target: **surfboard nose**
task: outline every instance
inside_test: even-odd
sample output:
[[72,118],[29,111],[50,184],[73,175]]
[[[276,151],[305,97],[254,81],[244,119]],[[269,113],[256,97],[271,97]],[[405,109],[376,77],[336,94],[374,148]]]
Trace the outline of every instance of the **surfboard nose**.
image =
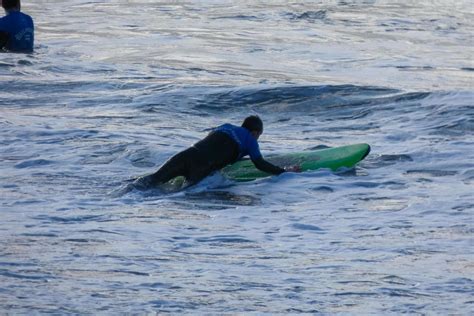
[[365,144],[367,145],[367,150],[366,152],[361,159],[361,160],[365,159],[370,152],[371,150],[371,146],[369,144]]

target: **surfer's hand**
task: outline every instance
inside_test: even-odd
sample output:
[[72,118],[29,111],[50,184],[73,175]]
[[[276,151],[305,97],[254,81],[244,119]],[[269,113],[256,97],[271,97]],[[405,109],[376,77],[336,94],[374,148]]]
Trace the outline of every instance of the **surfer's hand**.
[[292,166],[288,166],[284,167],[285,171],[290,172],[301,172],[301,167],[298,165],[294,165]]

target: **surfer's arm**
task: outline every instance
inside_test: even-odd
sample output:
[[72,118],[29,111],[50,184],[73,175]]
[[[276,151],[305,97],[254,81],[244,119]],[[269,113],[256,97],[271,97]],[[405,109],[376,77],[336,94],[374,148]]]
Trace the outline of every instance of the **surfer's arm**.
[[7,44],[9,37],[8,33],[4,32],[0,30],[0,49],[2,49]]
[[256,168],[267,173],[278,175],[286,171],[285,170],[285,169],[278,167],[263,159],[263,157],[258,157],[260,158],[252,159],[252,161]]

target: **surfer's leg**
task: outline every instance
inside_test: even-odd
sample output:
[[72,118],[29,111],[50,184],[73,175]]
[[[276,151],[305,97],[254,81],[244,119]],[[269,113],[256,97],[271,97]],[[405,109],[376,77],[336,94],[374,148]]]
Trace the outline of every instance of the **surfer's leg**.
[[158,171],[150,175],[145,176],[141,177],[134,181],[134,187],[138,189],[145,189],[161,184],[165,183],[170,180],[176,177],[181,176],[187,176],[187,170],[189,155],[188,150],[179,153],[172,157],[161,166]]
[[165,183],[170,180],[178,176],[185,176],[186,178],[188,172],[187,168],[189,164],[189,149],[179,153],[171,158],[162,166],[161,166],[159,170],[150,176],[151,181],[151,185],[155,185]]
[[190,185],[194,185],[201,181],[209,175],[215,170],[208,167],[199,166],[194,168],[193,168],[186,179],[189,184]]

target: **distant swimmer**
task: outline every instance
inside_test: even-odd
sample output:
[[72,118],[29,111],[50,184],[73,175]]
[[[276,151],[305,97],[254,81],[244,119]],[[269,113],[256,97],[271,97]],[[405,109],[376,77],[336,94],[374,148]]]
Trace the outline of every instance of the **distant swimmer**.
[[0,18],[0,49],[12,52],[19,52],[28,53],[33,51],[34,39],[34,25],[31,17],[21,12],[21,7],[20,0],[2,0],[2,6],[6,12],[6,16]]
[[230,124],[225,124],[217,127],[210,132],[206,137],[187,149],[177,154],[164,163],[158,171],[153,174],[139,178],[133,184],[134,187],[141,190],[165,183],[174,178],[180,176],[184,176],[188,184],[192,185],[197,183],[213,172],[221,169],[227,165],[231,164],[243,157],[249,155],[253,163],[258,169],[271,174],[277,175],[286,171],[299,172],[300,166],[291,166],[283,168],[272,164],[264,159],[259,148],[258,139],[263,131],[263,121],[257,116],[249,116],[244,121],[240,127]]

